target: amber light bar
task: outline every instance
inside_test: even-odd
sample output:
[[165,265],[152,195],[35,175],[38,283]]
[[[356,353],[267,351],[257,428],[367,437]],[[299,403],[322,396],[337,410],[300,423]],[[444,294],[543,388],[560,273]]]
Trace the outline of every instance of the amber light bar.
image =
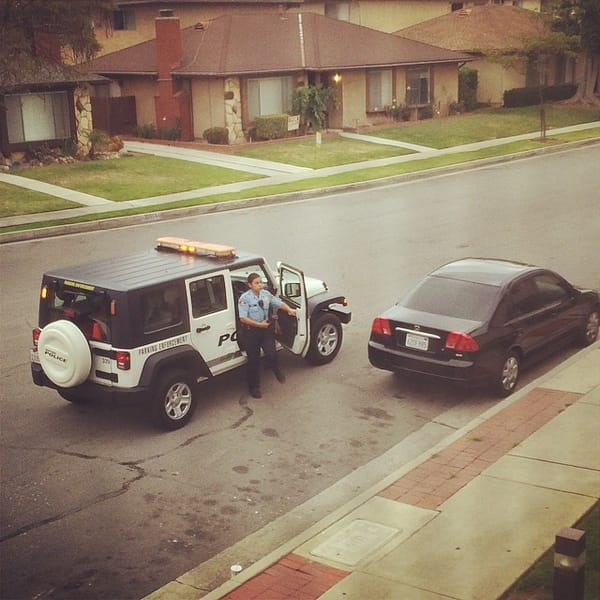
[[157,239],[156,244],[157,250],[166,249],[185,254],[191,254],[208,255],[218,257],[228,257],[235,256],[235,247],[198,241],[188,240],[184,238],[172,237],[162,237]]

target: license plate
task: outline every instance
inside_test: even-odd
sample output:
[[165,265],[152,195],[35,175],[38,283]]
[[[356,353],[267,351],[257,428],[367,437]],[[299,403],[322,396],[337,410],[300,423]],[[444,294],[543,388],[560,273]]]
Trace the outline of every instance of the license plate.
[[38,352],[39,351],[34,350],[30,350],[30,361],[34,363],[40,363]]
[[423,351],[427,351],[428,347],[429,339],[425,336],[409,333],[406,334],[405,345],[406,347],[415,349]]

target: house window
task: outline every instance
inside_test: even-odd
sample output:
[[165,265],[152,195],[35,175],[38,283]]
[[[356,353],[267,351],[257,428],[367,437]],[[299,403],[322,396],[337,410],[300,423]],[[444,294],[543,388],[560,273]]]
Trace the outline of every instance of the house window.
[[333,18],[339,20],[349,22],[350,20],[350,3],[346,1],[337,1],[325,0],[325,16]]
[[430,80],[429,69],[416,69],[407,71],[406,102],[408,106],[425,105],[430,103]]
[[385,107],[391,105],[393,96],[392,87],[392,69],[374,70],[367,72],[367,112],[372,112],[383,111]]
[[7,113],[8,135],[8,140],[10,144],[18,143],[71,138],[68,105],[68,95],[66,91],[58,92],[18,94],[5,96]]
[[113,11],[112,19],[113,25],[114,30],[136,30],[135,16],[135,12],[133,8],[122,8],[122,9]]
[[284,77],[253,79],[248,80],[248,102],[249,118],[252,122],[257,116],[276,114],[282,114],[290,112],[292,103],[292,96],[294,89],[294,78],[290,76]]

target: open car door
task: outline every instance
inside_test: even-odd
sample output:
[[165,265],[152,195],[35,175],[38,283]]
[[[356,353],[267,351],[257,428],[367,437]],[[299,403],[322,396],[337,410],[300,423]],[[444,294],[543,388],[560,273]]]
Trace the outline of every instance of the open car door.
[[283,311],[278,311],[279,329],[276,336],[279,343],[293,353],[304,356],[308,350],[310,338],[308,327],[309,316],[306,287],[303,272],[286,264],[280,264],[278,272],[279,286],[279,295],[284,302],[296,310],[296,316],[291,316]]

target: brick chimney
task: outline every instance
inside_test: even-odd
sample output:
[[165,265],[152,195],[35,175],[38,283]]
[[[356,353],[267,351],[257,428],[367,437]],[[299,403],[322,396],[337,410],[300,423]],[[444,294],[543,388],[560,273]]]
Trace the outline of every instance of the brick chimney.
[[173,16],[173,10],[162,9],[155,21],[156,40],[157,48],[157,63],[159,79],[166,79],[171,77],[171,71],[176,68],[181,64],[182,54],[182,44],[181,37],[180,22],[178,18]]
[[173,16],[173,11],[168,9],[162,9],[155,21],[157,70],[158,76],[158,94],[155,99],[156,125],[159,130],[175,126],[181,115],[178,101],[175,96],[177,89],[172,77],[172,71],[180,66],[182,58],[182,46],[180,24],[179,18]]

